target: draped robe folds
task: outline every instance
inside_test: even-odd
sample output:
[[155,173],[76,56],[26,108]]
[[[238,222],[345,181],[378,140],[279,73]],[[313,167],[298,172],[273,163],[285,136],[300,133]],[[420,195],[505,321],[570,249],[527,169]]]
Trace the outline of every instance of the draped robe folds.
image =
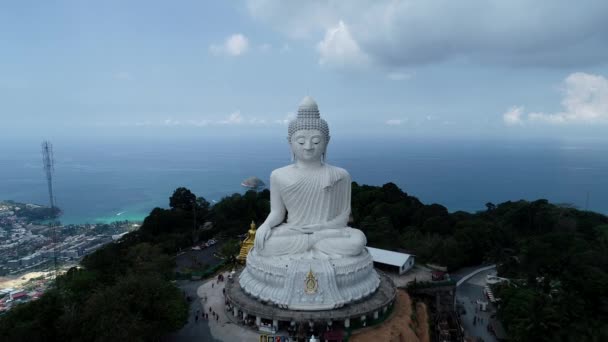
[[274,256],[295,255],[310,252],[317,256],[327,256],[336,257],[357,255],[362,252],[366,243],[365,235],[359,230],[347,227],[348,220],[351,208],[351,178],[346,170],[326,164],[317,169],[299,169],[294,164],[274,171],[271,176],[280,178],[280,189],[271,189],[271,191],[278,191],[287,211],[287,222],[272,228],[270,236],[266,241],[263,249],[257,252],[263,256]]

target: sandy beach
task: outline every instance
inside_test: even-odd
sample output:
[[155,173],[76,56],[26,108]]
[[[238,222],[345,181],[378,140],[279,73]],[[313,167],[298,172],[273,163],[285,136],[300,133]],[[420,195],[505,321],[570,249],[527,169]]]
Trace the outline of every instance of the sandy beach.
[[0,277],[0,289],[5,288],[17,288],[21,287],[30,280],[36,278],[43,276],[46,277],[51,275],[53,271],[47,271],[45,272],[30,272],[23,274],[19,275],[15,275],[5,276]]

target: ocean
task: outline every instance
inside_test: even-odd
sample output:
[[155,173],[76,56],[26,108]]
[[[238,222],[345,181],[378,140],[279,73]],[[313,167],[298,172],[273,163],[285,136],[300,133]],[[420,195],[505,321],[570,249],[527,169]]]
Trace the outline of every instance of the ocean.
[[[608,215],[608,144],[595,142],[528,141],[457,139],[374,138],[332,137],[328,152],[328,163],[347,169],[358,184],[380,185],[392,181],[409,194],[417,197],[425,203],[440,203],[452,211],[463,210],[472,212],[485,209],[486,202],[498,203],[510,200],[545,198],[554,203],[566,203]],[[168,207],[169,198],[175,188],[183,186],[212,202],[232,193],[246,191],[239,183],[249,176],[257,176],[267,183],[271,170],[290,163],[290,153],[284,137],[238,137],[233,136],[190,139],[127,139],[112,141],[108,139],[77,141],[53,141],[55,162],[54,187],[56,203],[63,211],[62,224],[106,222],[121,220],[141,220],[155,207]],[[49,202],[40,149],[40,142],[0,144],[0,200],[45,204]]]

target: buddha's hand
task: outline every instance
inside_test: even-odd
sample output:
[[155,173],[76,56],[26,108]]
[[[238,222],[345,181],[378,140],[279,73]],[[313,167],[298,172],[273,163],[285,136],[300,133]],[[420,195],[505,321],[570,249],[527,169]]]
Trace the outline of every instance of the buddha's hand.
[[331,223],[329,224],[314,224],[296,227],[292,227],[289,229],[296,231],[307,234],[309,233],[313,233],[318,231],[332,229],[345,228],[343,227],[344,226],[340,227],[336,225],[332,225]]
[[269,226],[263,224],[257,229],[256,233],[254,247],[260,249],[264,249],[264,244],[270,235],[271,230]]
[[316,231],[321,230],[323,227],[323,225],[319,224],[312,224],[310,225],[300,226],[292,227],[288,228],[291,230],[306,234],[308,233],[312,233]]

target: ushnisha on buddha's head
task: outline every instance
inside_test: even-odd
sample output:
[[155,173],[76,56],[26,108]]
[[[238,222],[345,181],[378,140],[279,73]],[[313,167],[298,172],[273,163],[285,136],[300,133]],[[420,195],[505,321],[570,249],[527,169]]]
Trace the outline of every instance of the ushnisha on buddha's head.
[[320,117],[320,113],[316,103],[311,97],[306,96],[301,103],[299,107],[297,117],[289,123],[287,138],[296,162],[311,163],[320,162],[324,161],[327,145],[330,139],[328,123]]

